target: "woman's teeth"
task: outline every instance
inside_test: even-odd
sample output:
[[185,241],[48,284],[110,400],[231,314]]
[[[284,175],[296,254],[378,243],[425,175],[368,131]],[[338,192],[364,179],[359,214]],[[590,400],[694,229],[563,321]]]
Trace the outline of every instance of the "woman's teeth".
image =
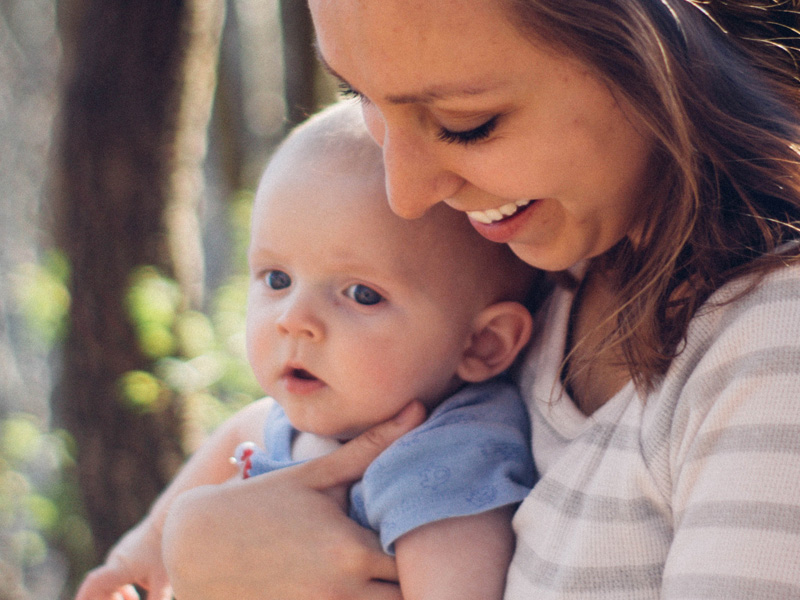
[[515,214],[519,209],[524,207],[531,203],[533,199],[520,200],[503,205],[497,208],[493,208],[482,211],[468,211],[467,214],[470,218],[480,223],[487,224],[496,222]]

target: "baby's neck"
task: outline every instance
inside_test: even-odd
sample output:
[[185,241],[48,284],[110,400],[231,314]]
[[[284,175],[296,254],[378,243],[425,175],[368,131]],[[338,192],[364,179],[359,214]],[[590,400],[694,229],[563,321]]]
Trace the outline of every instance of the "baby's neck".
[[304,432],[298,432],[295,436],[292,443],[292,460],[304,460],[321,457],[332,452],[340,447],[341,443],[335,439],[327,438],[310,433]]

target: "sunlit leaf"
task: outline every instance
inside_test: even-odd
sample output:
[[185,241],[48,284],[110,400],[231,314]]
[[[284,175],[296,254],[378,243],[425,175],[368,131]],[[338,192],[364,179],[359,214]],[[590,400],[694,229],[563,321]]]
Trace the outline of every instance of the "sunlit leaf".
[[184,355],[190,359],[211,351],[215,346],[215,334],[210,319],[204,314],[197,311],[186,311],[178,316],[175,326],[178,339]]
[[181,298],[180,290],[177,283],[161,275],[154,267],[146,266],[138,269],[131,275],[131,282],[126,299],[128,310],[134,324],[140,327],[146,324],[156,324],[166,327],[170,327],[174,321]]
[[25,502],[27,510],[34,526],[41,531],[48,531],[52,530],[58,521],[59,511],[55,503],[50,499],[38,494],[32,494],[27,497]]
[[0,426],[0,447],[4,455],[18,462],[30,462],[38,455],[42,448],[43,439],[41,431],[30,419],[23,416],[17,416],[4,420]]
[[129,405],[133,408],[145,411],[155,409],[161,393],[161,386],[157,378],[145,371],[136,370],[125,373],[120,380],[120,384],[123,396]]

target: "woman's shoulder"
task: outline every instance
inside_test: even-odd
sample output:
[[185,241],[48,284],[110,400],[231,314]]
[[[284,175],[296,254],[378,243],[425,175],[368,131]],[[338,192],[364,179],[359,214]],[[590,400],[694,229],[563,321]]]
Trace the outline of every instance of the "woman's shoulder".
[[[665,377],[674,377],[679,372],[696,374],[708,370],[718,372],[721,367],[748,356],[771,351],[781,352],[800,348],[800,262],[796,261],[774,269],[765,274],[743,276],[728,283],[713,294],[699,310],[690,323],[685,340]],[[793,366],[800,372],[800,361]]]
[[700,310],[697,316],[701,316],[728,304],[733,304],[736,309],[755,303],[772,301],[779,299],[790,301],[800,299],[800,256],[786,257],[786,261],[773,266],[769,271],[752,273],[731,280],[714,293]]
[[680,356],[698,345],[703,346],[714,343],[721,344],[735,336],[740,342],[731,347],[731,351],[744,352],[755,345],[769,344],[771,340],[782,345],[787,341],[800,342],[800,336],[786,338],[790,332],[800,333],[800,261],[795,260],[782,266],[776,267],[764,274],[751,274],[734,279],[715,292],[698,311],[689,326],[683,348],[676,361],[681,364]]
[[691,322],[683,345],[666,374],[654,391],[645,398],[646,430],[665,443],[670,438],[673,445],[680,439],[680,446],[685,449],[691,446],[689,441],[723,425],[746,427],[748,423],[775,424],[800,421],[797,400],[800,396],[800,262],[777,268],[758,279],[746,277],[731,282],[716,292]]

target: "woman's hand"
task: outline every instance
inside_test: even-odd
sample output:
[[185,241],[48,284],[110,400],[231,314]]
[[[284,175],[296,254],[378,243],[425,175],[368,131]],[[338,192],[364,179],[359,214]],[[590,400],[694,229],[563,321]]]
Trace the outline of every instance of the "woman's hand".
[[282,600],[335,599],[401,600],[394,560],[382,552],[377,537],[348,518],[344,513],[338,489],[359,479],[368,465],[392,442],[425,420],[424,407],[413,402],[395,418],[366,432],[330,455],[290,468],[246,480],[196,488],[178,497],[171,506],[164,530],[164,560],[176,597],[197,600],[244,600],[260,598],[278,598]]
[[147,600],[170,600],[172,596],[167,574],[161,560],[161,529],[153,518],[142,521],[137,527],[128,532],[112,549],[104,564],[89,572],[77,592],[76,600],[139,600],[140,596],[132,584],[136,584],[148,591]]

